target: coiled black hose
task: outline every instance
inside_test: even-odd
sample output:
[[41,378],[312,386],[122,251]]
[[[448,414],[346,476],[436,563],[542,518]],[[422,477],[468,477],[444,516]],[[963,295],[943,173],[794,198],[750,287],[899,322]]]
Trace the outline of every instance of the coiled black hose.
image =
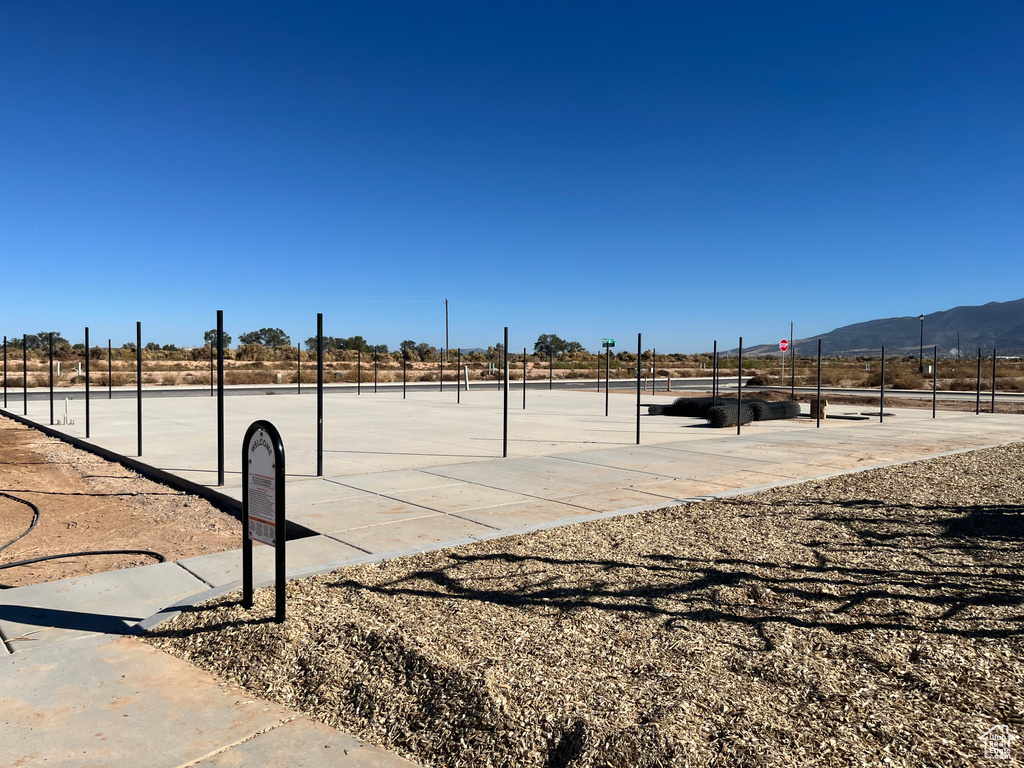
[[[126,549],[128,550],[112,550],[86,551],[57,554],[0,564],[0,570],[17,567],[50,560],[84,556],[135,554],[153,557],[159,562],[166,562],[166,557],[159,553],[147,550]],[[37,527],[41,517],[41,513],[39,509],[34,503],[5,492],[0,492],[1,496],[30,507],[33,512],[33,519],[28,529],[0,547],[1,552],[29,534]],[[0,589],[7,589],[14,588],[10,585],[0,584]]]

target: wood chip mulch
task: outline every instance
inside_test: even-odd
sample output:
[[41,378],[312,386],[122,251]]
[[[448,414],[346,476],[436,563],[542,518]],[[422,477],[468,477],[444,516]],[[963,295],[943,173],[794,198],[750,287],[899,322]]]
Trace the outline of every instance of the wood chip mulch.
[[[273,624],[273,592],[261,589],[253,612],[242,611],[237,593],[214,601],[157,628],[148,641],[251,691],[408,756],[423,766],[833,766],[864,765],[951,766],[985,764],[982,735],[996,725],[1024,734],[1024,571],[1022,562],[1024,443],[795,485],[731,499],[697,503],[341,570],[288,584],[288,621]],[[1024,745],[1014,742],[1006,765],[1018,764]]]

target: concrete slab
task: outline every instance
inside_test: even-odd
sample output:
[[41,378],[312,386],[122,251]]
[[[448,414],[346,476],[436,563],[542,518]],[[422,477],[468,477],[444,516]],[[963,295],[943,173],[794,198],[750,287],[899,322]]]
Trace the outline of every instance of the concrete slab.
[[[0,660],[0,766],[60,765],[69,768],[145,765],[149,768],[176,768],[203,760],[228,759],[232,752],[266,729],[275,729],[298,722],[296,713],[217,680],[214,676],[132,638],[93,635],[68,646],[49,646],[28,657],[18,653]],[[300,717],[305,724],[267,742],[270,746],[317,745],[303,756],[312,762],[298,763],[293,757],[276,765],[406,766],[410,764],[371,746],[357,746],[353,758],[364,758],[363,762],[344,762],[352,738]],[[237,753],[245,763],[214,762],[210,765],[262,765],[248,760],[250,749]]]
[[173,562],[151,565],[0,591],[0,633],[17,654],[33,652],[38,648],[91,634],[127,634],[134,624],[165,606],[206,589],[207,585]]
[[289,506],[288,518],[315,531],[329,533],[422,517],[435,514],[436,510],[396,499],[372,494],[365,494],[359,497],[341,500],[327,499],[319,503]]
[[563,520],[568,524],[572,522],[572,518],[590,514],[594,510],[553,500],[529,499],[529,500],[465,510],[459,513],[459,517],[499,530],[511,529],[532,524]]
[[458,539],[493,530],[493,527],[445,514],[434,514],[429,516],[403,521],[335,532],[328,534],[333,538],[354,547],[370,552],[386,552],[414,547],[424,547],[435,543]]
[[[288,572],[359,556],[366,553],[328,537],[320,535],[289,541],[286,546],[286,567]],[[213,588],[242,580],[241,549],[178,560],[177,564]],[[275,548],[257,544],[253,549],[253,577],[255,583],[273,579],[275,574]]]
[[359,491],[374,493],[382,493],[393,494],[398,491],[418,490],[432,488],[438,488],[450,485],[458,485],[459,481],[443,477],[419,470],[395,470],[383,472],[352,476],[335,476],[326,479],[330,481],[350,489],[355,493]]

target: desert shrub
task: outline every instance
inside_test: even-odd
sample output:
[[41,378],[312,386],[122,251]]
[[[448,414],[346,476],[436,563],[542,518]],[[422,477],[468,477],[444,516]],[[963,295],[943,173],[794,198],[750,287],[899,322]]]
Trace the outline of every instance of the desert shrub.
[[269,371],[232,370],[225,372],[225,383],[231,385],[259,385],[276,383],[276,375]]
[[903,372],[892,381],[891,386],[894,389],[922,389],[924,386],[924,378],[918,373]]
[[747,386],[771,386],[778,383],[776,377],[763,373],[756,373],[747,381]]
[[173,386],[181,383],[181,378],[179,374],[175,373],[166,373],[161,377],[160,384],[164,386]]
[[438,374],[434,372],[422,372],[414,377],[410,376],[410,380],[425,382],[434,382],[438,380]]
[[1024,391],[1024,379],[1007,377],[997,377],[996,382],[997,390],[1006,391]]

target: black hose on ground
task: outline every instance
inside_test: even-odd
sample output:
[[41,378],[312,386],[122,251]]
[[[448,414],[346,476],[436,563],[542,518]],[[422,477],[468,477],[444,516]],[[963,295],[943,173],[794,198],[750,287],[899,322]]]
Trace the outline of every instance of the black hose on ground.
[[[147,550],[140,550],[129,549],[125,550],[114,550],[86,551],[57,554],[0,564],[0,570],[51,560],[85,556],[135,554],[153,557],[159,562],[166,562],[166,557],[160,553]],[[29,534],[36,528],[41,517],[41,512],[35,504],[29,501],[1,491],[0,496],[28,506],[33,510],[33,519],[28,529],[24,532],[0,547],[1,552]],[[7,589],[14,588],[10,585],[0,584],[0,589]]]

